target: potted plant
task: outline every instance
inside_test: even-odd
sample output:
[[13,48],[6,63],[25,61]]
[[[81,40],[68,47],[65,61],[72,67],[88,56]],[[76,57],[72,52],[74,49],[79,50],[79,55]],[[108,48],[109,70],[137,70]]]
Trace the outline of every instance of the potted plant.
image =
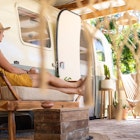
[[116,86],[115,80],[111,79],[110,71],[108,66],[104,64],[104,71],[105,79],[103,80],[101,80],[101,88],[104,89],[113,89],[114,90]]
[[129,109],[127,105],[125,105],[127,104],[123,105],[122,114],[122,119],[125,120],[127,119],[128,115],[128,111]]
[[110,79],[110,71],[108,66],[104,64],[104,71],[105,79]]
[[117,115],[118,111],[118,98],[116,90],[114,93],[113,100],[112,114],[113,117],[111,118],[115,119]]

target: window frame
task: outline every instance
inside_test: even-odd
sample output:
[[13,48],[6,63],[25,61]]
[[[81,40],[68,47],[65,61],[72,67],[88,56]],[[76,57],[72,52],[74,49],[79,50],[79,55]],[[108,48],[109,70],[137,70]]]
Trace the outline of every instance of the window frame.
[[[21,27],[21,23],[19,22],[21,22],[19,13],[19,9],[27,11],[27,14],[29,11],[29,13],[38,15],[40,14],[33,11],[30,10],[30,9],[23,7],[20,5],[21,6],[17,6],[16,8],[18,20],[18,24],[19,32],[20,39],[22,43],[23,44],[27,46],[38,48],[40,48],[40,45],[27,42],[23,40],[22,32]],[[51,35],[49,23],[48,23],[46,18],[45,17],[46,21],[46,22],[48,25],[47,24],[48,29],[47,29],[49,36],[50,47],[44,47],[43,49],[51,50],[54,48],[52,46]]]

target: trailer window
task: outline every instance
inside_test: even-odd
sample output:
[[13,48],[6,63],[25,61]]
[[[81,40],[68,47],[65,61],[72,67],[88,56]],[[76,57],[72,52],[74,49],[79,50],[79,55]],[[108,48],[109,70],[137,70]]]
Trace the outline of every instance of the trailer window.
[[[40,29],[39,24],[39,15],[28,10],[20,7],[19,9],[18,7],[18,13],[20,22],[21,34],[22,40],[27,43],[33,44],[39,46],[40,44],[40,38],[39,33]],[[45,38],[44,43],[45,41],[45,46],[48,48],[52,47],[51,46],[50,36],[49,31],[48,24],[46,20],[46,27],[47,27],[45,31],[44,32]]]
[[94,44],[96,49],[97,59],[100,61],[105,61],[105,55],[104,48],[102,43],[99,39],[95,39]]

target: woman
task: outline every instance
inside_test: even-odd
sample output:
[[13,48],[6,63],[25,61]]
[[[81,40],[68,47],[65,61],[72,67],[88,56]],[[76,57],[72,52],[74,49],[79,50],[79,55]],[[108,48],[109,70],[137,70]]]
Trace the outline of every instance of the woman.
[[[39,73],[36,72],[34,68],[32,68],[28,71],[18,68],[10,64],[3,54],[2,53],[0,49],[0,72],[4,73],[8,79],[11,84],[11,85],[16,86],[22,86],[35,87],[39,87],[39,83],[40,79]],[[75,82],[68,82],[58,78],[54,76],[47,72],[46,75],[46,83],[48,88],[53,89],[69,94],[78,94],[82,95],[83,85],[84,81],[81,79]],[[4,31],[10,29],[10,27],[8,27],[4,28],[2,24],[0,22],[0,42],[1,42],[4,36]],[[3,87],[5,85],[4,81],[0,78],[0,82]]]

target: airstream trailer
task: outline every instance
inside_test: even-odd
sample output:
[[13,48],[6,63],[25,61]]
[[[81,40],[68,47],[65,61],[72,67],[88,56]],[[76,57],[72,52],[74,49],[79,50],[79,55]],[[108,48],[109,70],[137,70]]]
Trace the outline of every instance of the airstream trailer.
[[[60,10],[48,5],[46,6],[45,13],[45,21],[46,27],[44,32],[45,38],[46,43],[43,49],[45,60],[45,67],[48,71],[57,76],[63,79],[68,78],[72,80],[78,80],[82,76],[87,76],[87,66],[86,51],[82,51],[87,49],[86,46],[86,39],[84,42],[84,38],[82,34],[82,24],[80,16],[71,11],[65,10],[60,11]],[[28,69],[32,67],[40,68],[41,59],[40,54],[40,45],[39,28],[40,30],[39,22],[39,18],[40,8],[38,2],[34,0],[0,0],[0,22],[5,26],[9,26],[12,28],[5,32],[5,36],[3,42],[0,43],[1,50],[4,54],[11,64],[21,68]],[[108,42],[102,32],[98,30],[95,35],[93,39],[93,74],[92,72],[93,88],[94,105],[90,109],[90,116],[92,117],[94,116],[99,117],[99,101],[100,99],[98,95],[99,91],[99,85],[100,81],[103,77],[103,64],[107,64],[111,69],[112,67],[111,49]],[[81,99],[81,106],[83,105],[83,101]]]

